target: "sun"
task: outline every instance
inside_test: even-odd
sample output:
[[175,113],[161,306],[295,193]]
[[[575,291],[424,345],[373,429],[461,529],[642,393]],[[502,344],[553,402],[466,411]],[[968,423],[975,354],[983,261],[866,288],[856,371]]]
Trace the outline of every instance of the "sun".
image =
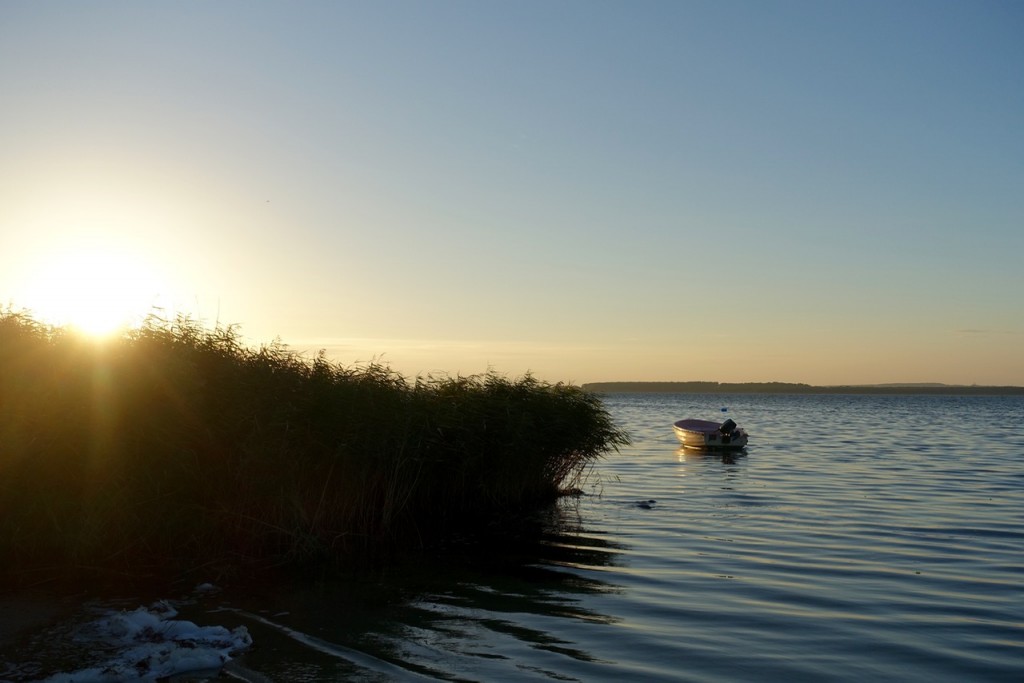
[[104,337],[139,324],[158,303],[160,284],[156,273],[137,257],[125,251],[111,248],[87,247],[50,254],[31,276],[26,291],[26,300],[19,302],[42,322],[71,328],[93,337]]

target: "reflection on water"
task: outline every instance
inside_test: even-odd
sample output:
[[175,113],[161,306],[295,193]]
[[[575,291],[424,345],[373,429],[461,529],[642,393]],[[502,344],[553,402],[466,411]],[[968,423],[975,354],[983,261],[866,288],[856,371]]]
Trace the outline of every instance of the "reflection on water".
[[[585,528],[577,499],[566,499],[547,513],[535,533],[517,534],[436,554],[408,557],[377,572],[364,572],[323,580],[267,585],[224,586],[215,591],[187,591],[170,599],[183,617],[201,623],[246,627],[256,645],[228,665],[231,676],[253,681],[390,680],[506,680],[511,673],[565,679],[566,660],[574,661],[585,679],[589,670],[614,663],[603,658],[585,631],[615,623],[618,619],[601,610],[597,596],[621,593],[608,570],[615,566],[624,547],[601,532]],[[39,680],[59,671],[77,671],[119,658],[116,642],[99,652],[86,635],[96,619],[152,601],[150,596],[87,600],[71,613],[48,614],[45,627],[28,629],[18,640],[0,643],[0,680]]]
[[719,461],[724,464],[729,465],[735,465],[738,461],[747,456],[746,449],[729,451],[716,451],[681,447],[676,450],[676,455],[678,460],[683,463],[688,462]]
[[569,498],[549,514],[544,527],[536,536],[515,538],[511,544],[487,543],[484,549],[450,550],[442,555],[409,558],[373,577],[365,574],[311,585],[274,586],[259,594],[233,593],[228,597],[259,643],[273,643],[270,648],[255,648],[241,659],[244,666],[282,680],[308,674],[310,658],[319,660],[319,676],[383,680],[423,677],[444,680],[505,680],[511,675],[564,678],[567,660],[587,679],[587,671],[610,664],[585,635],[588,630],[614,624],[618,619],[600,609],[599,596],[620,593],[607,571],[615,565],[623,546],[599,533],[589,532],[581,523],[577,501]]
[[[252,681],[413,680],[701,681],[772,680],[803,681],[1017,681],[1024,665],[1024,400],[1018,397],[736,396],[609,396],[608,407],[633,437],[634,445],[600,463],[585,496],[564,500],[530,531],[498,532],[482,546],[463,545],[430,555],[407,558],[383,570],[318,581],[262,586],[225,585],[216,593],[149,596],[175,599],[182,617],[199,623],[248,628],[255,644],[232,663],[232,676]],[[73,641],[84,617],[52,609],[45,624],[26,627],[14,641],[0,633],[0,679],[32,679],[23,663],[55,651],[54,640]],[[746,451],[720,454],[680,449],[670,425],[681,417],[712,417],[727,402],[729,414],[752,434]],[[80,603],[79,611],[136,607],[142,599]]]

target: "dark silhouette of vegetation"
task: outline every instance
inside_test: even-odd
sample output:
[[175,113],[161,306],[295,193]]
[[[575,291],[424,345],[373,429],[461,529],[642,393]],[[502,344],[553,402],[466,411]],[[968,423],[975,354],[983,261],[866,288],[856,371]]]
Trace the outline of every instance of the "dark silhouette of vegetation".
[[532,508],[578,486],[597,457],[628,442],[595,396],[573,385],[544,383],[528,376],[513,381],[492,373],[478,376],[406,379],[379,364],[347,369],[319,355],[310,360],[276,344],[254,349],[243,347],[235,327],[204,328],[193,320],[151,317],[143,327],[102,343],[38,323],[25,313],[0,312],[0,553],[8,566],[137,566],[168,563],[183,567],[209,561],[260,565],[346,557],[389,543],[422,545],[470,522]]

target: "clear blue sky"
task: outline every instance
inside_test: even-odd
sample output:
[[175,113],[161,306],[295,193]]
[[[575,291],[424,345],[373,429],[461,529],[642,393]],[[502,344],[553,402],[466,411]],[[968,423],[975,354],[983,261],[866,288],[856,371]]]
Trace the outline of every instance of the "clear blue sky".
[[90,280],[110,282],[91,299],[134,294],[133,306],[177,308],[212,322],[238,323],[254,344],[279,338],[298,350],[324,349],[344,364],[380,358],[402,373],[531,372],[549,381],[652,380],[790,381],[820,384],[912,381],[1024,385],[1024,3],[1008,1],[556,2],[0,2],[0,302],[53,318],[61,296],[84,310]]

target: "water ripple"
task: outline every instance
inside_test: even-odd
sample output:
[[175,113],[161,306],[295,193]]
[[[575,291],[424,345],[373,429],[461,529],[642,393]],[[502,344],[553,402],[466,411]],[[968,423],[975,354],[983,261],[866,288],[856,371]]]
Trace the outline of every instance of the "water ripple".
[[[607,405],[618,422],[633,434],[633,445],[601,462],[585,495],[562,501],[538,538],[454,555],[422,557],[377,576],[361,576],[310,585],[276,586],[261,594],[225,591],[222,608],[245,620],[256,642],[240,664],[275,680],[660,681],[710,683],[758,680],[859,682],[864,680],[942,682],[1021,680],[1024,660],[1024,399],[1017,397],[623,395],[607,397]],[[752,435],[746,451],[726,456],[681,450],[671,434],[671,422],[684,417],[712,417],[722,407]]]

